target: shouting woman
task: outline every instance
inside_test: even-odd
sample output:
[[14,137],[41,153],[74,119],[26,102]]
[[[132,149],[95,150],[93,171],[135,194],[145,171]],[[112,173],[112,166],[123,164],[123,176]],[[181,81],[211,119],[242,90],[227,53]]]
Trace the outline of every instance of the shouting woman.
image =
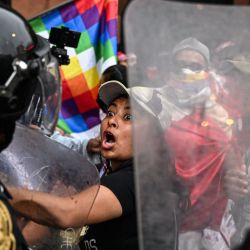
[[13,197],[12,204],[16,211],[22,215],[38,223],[50,226],[64,228],[80,227],[85,225],[89,225],[87,231],[80,244],[81,249],[116,250],[128,249],[133,250],[138,249],[137,235],[135,197],[132,155],[133,157],[132,140],[132,127],[131,114],[129,100],[129,89],[125,88],[120,82],[114,81],[110,81],[103,84],[99,90],[99,97],[107,108],[106,117],[102,120],[101,127],[101,154],[110,164],[108,173],[101,178],[101,184],[98,193],[88,216],[85,216],[88,212],[85,204],[91,199],[93,194],[91,188],[85,190],[75,195],[68,197],[59,197],[51,194],[40,192],[10,188],[10,191]]

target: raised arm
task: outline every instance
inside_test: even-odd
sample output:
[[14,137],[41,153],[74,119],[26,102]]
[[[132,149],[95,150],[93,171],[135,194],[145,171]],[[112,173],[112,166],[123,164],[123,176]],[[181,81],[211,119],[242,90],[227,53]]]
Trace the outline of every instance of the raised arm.
[[[23,216],[28,218],[40,224],[61,228],[76,227],[80,227],[87,224],[94,224],[116,218],[122,215],[122,208],[119,201],[111,190],[103,186],[93,186],[77,194],[65,197],[59,197],[55,195],[46,193],[13,188],[8,188],[13,198],[11,202],[15,210]],[[99,189],[97,195],[96,194],[98,187]],[[91,211],[89,211],[91,206]]]

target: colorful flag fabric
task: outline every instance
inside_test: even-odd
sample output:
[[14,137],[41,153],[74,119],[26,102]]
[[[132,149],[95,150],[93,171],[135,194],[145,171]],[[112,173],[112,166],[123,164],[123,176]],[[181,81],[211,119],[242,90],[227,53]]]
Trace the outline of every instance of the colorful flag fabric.
[[51,27],[59,27],[63,26],[67,27],[71,30],[81,32],[80,40],[77,49],[67,48],[68,53],[70,57],[70,64],[66,66],[61,66],[62,90],[62,104],[58,122],[58,126],[68,133],[78,133],[86,131],[94,127],[100,123],[99,113],[99,109],[96,103],[100,75],[108,67],[114,65],[117,61],[116,57],[117,51],[117,22],[118,0],[76,0],[52,10],[30,21],[30,23],[37,34],[38,34],[48,39]]

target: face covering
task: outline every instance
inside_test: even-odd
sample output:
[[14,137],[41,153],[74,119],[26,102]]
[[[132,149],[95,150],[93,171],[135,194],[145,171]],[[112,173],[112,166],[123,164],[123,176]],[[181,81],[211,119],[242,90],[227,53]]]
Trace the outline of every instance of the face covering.
[[211,94],[211,92],[208,79],[203,79],[205,80],[197,80],[188,82],[178,81],[174,80],[171,85],[173,92],[174,98],[177,104],[178,105],[182,107],[191,107],[204,104],[209,98]]

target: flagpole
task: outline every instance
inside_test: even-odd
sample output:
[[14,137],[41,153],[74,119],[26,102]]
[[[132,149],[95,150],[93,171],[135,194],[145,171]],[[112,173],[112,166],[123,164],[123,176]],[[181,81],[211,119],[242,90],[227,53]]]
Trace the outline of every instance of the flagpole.
[[32,21],[32,20],[44,15],[45,14],[46,14],[51,11],[52,11],[57,8],[59,8],[71,2],[74,2],[74,0],[66,0],[68,1],[64,1],[64,2],[52,7],[52,8],[45,10],[44,11],[29,19],[28,21]]

